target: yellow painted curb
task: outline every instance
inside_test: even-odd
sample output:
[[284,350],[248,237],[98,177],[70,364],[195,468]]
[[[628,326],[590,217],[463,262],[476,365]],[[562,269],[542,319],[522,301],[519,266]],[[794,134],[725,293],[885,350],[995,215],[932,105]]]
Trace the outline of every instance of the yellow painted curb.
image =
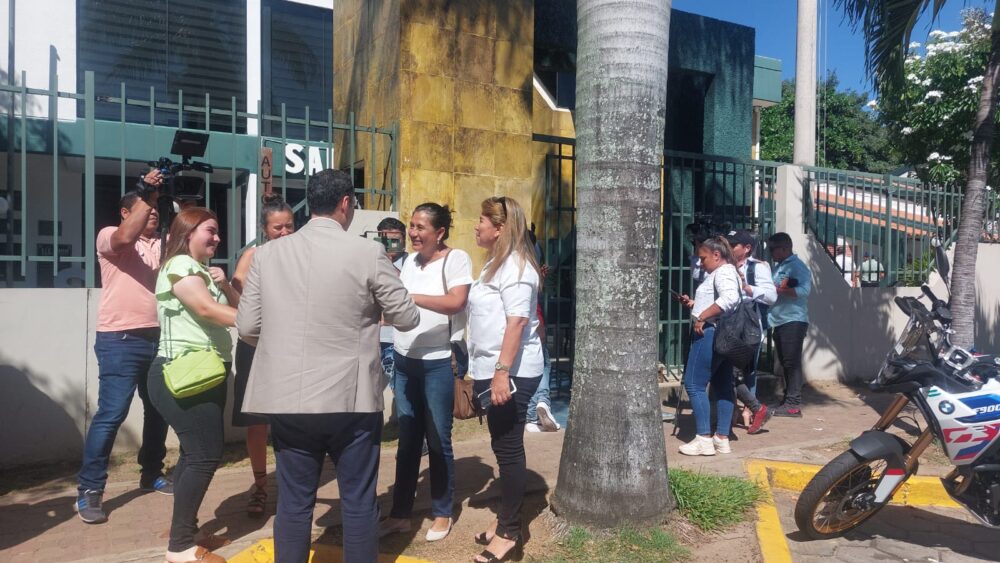
[[[787,462],[751,459],[746,461],[745,465],[749,478],[762,487],[765,499],[757,506],[758,518],[756,529],[758,540],[765,563],[792,563],[791,555],[772,494],[772,486],[781,489],[801,492],[822,466]],[[961,506],[950,498],[938,479],[929,477],[913,476],[895,494],[891,503],[901,505],[961,508]]]
[[[234,556],[227,559],[228,563],[274,563],[274,547],[272,539],[266,539],[257,542]],[[314,545],[310,552],[309,563],[344,563],[342,549],[336,546],[322,545]],[[379,554],[379,563],[433,563],[429,561],[406,556],[396,556],[385,554]]]
[[[958,508],[963,508],[949,496],[938,478],[919,476],[915,476],[908,479],[894,495],[891,504],[901,505]],[[756,460],[750,463],[756,463],[764,465],[768,474],[770,484],[776,488],[794,491],[802,491],[815,474],[820,470],[821,466],[788,462]]]
[[756,460],[747,460],[746,466],[749,477],[763,489],[764,499],[757,506],[758,517],[756,527],[756,531],[762,556],[765,563],[792,563],[791,553],[784,535],[775,503],[772,496],[767,467],[764,463]]

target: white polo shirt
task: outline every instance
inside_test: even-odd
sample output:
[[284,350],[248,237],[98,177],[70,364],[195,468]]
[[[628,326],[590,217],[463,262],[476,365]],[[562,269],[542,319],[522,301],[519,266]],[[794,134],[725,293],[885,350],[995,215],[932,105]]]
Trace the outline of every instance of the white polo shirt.
[[540,377],[543,369],[542,343],[538,333],[539,323],[536,312],[539,283],[538,272],[516,253],[508,257],[489,282],[484,281],[484,275],[491,262],[487,262],[478,279],[472,285],[467,306],[470,362],[470,375],[477,380],[487,380],[493,378],[506,328],[506,317],[522,317],[530,319],[521,336],[520,350],[512,364],[510,372],[511,377]]

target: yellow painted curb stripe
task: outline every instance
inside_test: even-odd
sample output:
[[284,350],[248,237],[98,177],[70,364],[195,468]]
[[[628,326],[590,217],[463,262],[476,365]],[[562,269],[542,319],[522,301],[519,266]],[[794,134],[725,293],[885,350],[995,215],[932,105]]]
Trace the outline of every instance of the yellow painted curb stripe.
[[[891,504],[901,505],[958,508],[963,508],[949,496],[938,478],[919,476],[914,476],[907,480],[894,495]],[[765,465],[770,478],[770,484],[776,488],[794,491],[802,491],[813,477],[821,468],[821,466],[789,462],[769,461],[755,461],[751,463],[759,463]]]
[[[266,539],[257,542],[234,556],[227,559],[230,563],[274,563],[274,545],[272,539]],[[324,545],[314,545],[310,552],[309,563],[340,563],[344,561],[342,549],[336,546]],[[379,563],[433,563],[429,561],[401,555],[397,556],[386,554],[379,554]]]
[[764,495],[762,502],[758,503],[757,508],[758,517],[756,527],[757,536],[763,559],[765,563],[792,563],[792,557],[783,532],[776,506],[774,502],[769,481],[767,467],[764,463],[754,460],[748,460],[746,466],[749,477],[762,488]]

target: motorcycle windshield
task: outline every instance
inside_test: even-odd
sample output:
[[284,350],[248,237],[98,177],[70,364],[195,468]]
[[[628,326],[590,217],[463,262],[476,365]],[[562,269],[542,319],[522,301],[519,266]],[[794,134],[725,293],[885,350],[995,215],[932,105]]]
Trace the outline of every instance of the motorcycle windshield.
[[906,371],[897,365],[904,362],[911,363],[934,362],[935,356],[924,323],[917,314],[911,314],[907,323],[887,357],[876,379],[880,383],[894,382]]

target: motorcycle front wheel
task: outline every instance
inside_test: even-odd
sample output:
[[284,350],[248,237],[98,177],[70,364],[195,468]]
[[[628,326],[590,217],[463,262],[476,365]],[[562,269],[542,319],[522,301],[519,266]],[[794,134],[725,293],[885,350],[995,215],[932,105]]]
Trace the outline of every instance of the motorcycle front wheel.
[[888,466],[885,458],[865,460],[849,450],[838,456],[822,468],[813,478],[800,495],[795,508],[795,520],[799,529],[813,539],[826,539],[842,535],[859,526],[884,506],[874,503],[874,493]]

